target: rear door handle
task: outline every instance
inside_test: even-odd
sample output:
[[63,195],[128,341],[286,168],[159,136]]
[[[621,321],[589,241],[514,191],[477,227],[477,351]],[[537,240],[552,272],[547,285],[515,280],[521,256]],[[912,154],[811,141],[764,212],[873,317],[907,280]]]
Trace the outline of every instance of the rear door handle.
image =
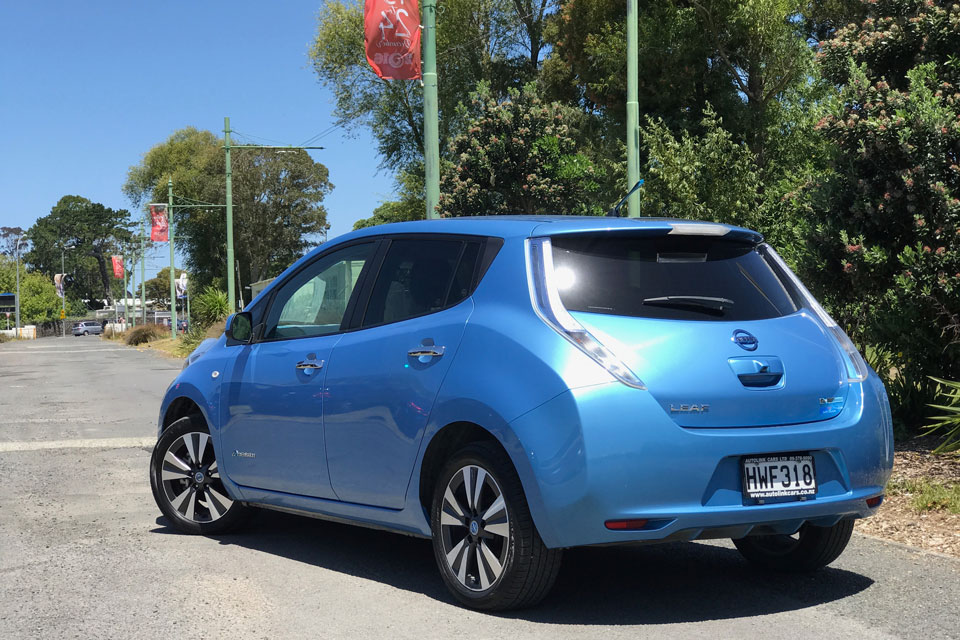
[[408,356],[413,357],[439,357],[445,354],[445,346],[421,346],[416,348],[415,348],[408,351]]

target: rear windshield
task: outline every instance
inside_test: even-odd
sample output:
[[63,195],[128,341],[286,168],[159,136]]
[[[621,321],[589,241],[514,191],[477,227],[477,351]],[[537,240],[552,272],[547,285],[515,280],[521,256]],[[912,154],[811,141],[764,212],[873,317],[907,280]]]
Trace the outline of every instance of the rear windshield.
[[779,317],[798,311],[798,306],[782,282],[754,245],[715,237],[666,235],[658,237],[590,234],[586,235],[554,236],[552,240],[555,282],[567,310],[627,316],[683,320],[742,321]]

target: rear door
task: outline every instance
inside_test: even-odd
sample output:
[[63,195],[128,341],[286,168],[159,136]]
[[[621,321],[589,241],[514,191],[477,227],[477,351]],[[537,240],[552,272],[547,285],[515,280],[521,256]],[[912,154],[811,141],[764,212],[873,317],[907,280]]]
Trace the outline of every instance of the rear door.
[[473,307],[469,295],[473,288],[481,240],[422,236],[391,239],[364,308],[357,311],[357,329],[344,335],[332,352],[327,373],[324,413],[328,465],[333,490],[342,501],[392,508],[402,508],[416,455],[437,393],[460,343],[464,328]]
[[818,421],[834,417],[842,410],[847,390],[846,373],[838,349],[811,312],[801,308],[795,295],[753,243],[708,236],[606,234],[555,236],[552,240],[554,262],[561,302],[581,324],[622,359],[640,377],[663,408],[678,424],[688,427],[727,427],[776,425]]

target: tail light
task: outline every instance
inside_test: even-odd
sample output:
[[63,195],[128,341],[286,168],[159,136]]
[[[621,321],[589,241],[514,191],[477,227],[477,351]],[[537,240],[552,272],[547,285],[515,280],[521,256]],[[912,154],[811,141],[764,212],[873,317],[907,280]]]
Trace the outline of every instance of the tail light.
[[843,353],[849,382],[860,382],[866,379],[869,369],[867,364],[848,336],[823,308],[805,286],[799,280],[773,248],[764,243],[763,248],[765,255],[769,257],[794,287],[803,299],[804,306],[808,308],[817,315],[827,330],[833,337]]
[[527,241],[527,264],[530,293],[535,311],[545,323],[600,365],[621,382],[633,388],[646,389],[644,383],[613,353],[572,317],[563,305],[556,285],[552,253],[552,246],[549,238],[535,238]]

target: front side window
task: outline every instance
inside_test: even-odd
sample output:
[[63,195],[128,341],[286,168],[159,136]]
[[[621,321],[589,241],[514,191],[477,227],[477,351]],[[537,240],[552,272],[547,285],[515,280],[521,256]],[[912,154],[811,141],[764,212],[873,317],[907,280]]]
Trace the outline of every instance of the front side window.
[[325,335],[340,331],[349,302],[364,266],[371,256],[375,243],[366,243],[341,249],[321,258],[298,274],[280,288],[270,310],[266,323],[265,338],[274,339]]
[[[370,298],[363,321],[363,326],[371,326],[393,322],[437,311],[463,299],[469,292],[469,279],[472,275],[479,243],[465,243],[473,250],[464,252],[465,242],[458,240],[415,239],[411,240],[395,240],[391,243]],[[463,253],[470,262],[469,268],[458,269]]]

